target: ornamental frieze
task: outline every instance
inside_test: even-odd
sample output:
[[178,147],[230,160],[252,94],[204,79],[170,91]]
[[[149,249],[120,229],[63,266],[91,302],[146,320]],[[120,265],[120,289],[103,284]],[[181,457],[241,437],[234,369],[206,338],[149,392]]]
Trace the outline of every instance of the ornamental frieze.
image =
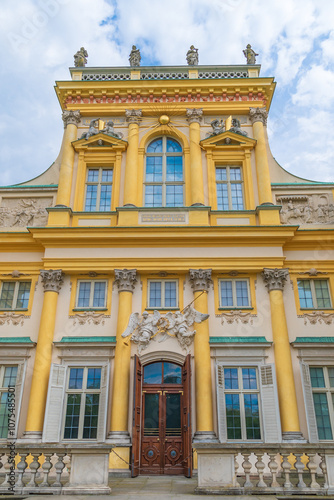
[[48,214],[45,208],[53,205],[53,198],[10,198],[3,197],[0,209],[0,227],[16,227],[39,226],[44,226],[47,224]]
[[247,312],[243,312],[240,310],[236,310],[234,311],[228,312],[224,312],[216,316],[221,317],[221,323],[222,325],[226,321],[227,324],[237,323],[248,324],[248,323],[252,325],[253,323],[253,317],[257,316]]
[[334,321],[334,313],[326,313],[322,311],[315,311],[311,313],[305,313],[301,315],[298,315],[298,318],[300,318],[304,319],[304,325],[307,325],[308,321],[311,325],[314,325],[318,323],[322,324],[331,325]]
[[276,196],[276,202],[283,206],[280,213],[281,223],[284,224],[293,224],[297,225],[306,224],[334,224],[334,208],[333,197],[328,193],[321,193],[323,194],[305,195],[284,195]]
[[93,311],[85,311],[81,313],[77,313],[70,317],[74,320],[73,325],[79,324],[81,326],[86,324],[99,325],[104,325],[106,319],[110,318],[111,317],[102,313],[97,313]]
[[19,314],[12,312],[5,312],[1,314],[0,315],[0,325],[2,326],[6,324],[11,324],[14,326],[23,326],[24,322],[25,319],[29,319],[30,317],[23,314]]

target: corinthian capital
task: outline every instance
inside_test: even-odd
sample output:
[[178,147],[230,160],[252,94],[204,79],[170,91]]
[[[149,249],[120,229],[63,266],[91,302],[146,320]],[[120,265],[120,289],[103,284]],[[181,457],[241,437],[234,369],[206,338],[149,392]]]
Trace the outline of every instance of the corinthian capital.
[[131,110],[127,110],[125,111],[126,121],[130,123],[135,123],[139,124],[141,122],[142,118],[142,110],[140,109],[133,109]]
[[52,291],[58,293],[59,293],[60,290],[63,283],[63,278],[64,274],[62,270],[54,270],[50,269],[52,270],[42,270],[40,271],[42,283],[44,288],[44,292],[48,291]]
[[118,292],[124,291],[128,291],[133,292],[137,279],[136,273],[137,273],[136,269],[130,269],[132,270],[125,269],[121,270],[119,269],[115,269],[115,282],[118,288]]
[[190,279],[191,285],[195,292],[198,291],[208,291],[209,287],[212,282],[211,275],[213,270],[209,269],[190,269],[189,271],[190,275]]
[[266,127],[267,123],[267,120],[268,114],[265,108],[250,108],[249,111],[249,115],[252,125],[256,122],[261,121]]
[[187,110],[186,108],[186,113],[187,119],[189,123],[190,124],[194,122],[200,123],[202,119],[203,113],[203,109],[201,108],[188,108]]
[[265,286],[268,288],[268,292],[275,290],[283,290],[286,281],[289,273],[288,269],[280,269],[274,268],[276,269],[263,268],[262,276],[265,282]]
[[72,110],[66,110],[62,112],[62,117],[64,124],[64,128],[66,128],[68,124],[73,124],[77,126],[80,122],[81,118],[81,114],[79,110],[74,111]]

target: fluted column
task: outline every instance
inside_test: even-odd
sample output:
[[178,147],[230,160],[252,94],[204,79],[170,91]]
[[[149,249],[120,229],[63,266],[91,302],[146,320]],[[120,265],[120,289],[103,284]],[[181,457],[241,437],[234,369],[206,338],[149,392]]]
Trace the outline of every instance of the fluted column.
[[[196,432],[193,440],[201,441],[216,440],[213,425],[211,362],[209,338],[209,329],[208,320],[206,320],[196,325],[196,333],[194,339],[195,377],[196,409]],[[199,269],[190,269],[190,282],[194,292],[194,305],[195,309],[204,314],[208,314],[208,300],[207,293],[212,282],[211,275],[211,269],[207,270]]]
[[129,123],[128,130],[128,145],[126,155],[125,180],[124,193],[124,206],[130,205],[137,206],[138,178],[138,152],[139,130],[139,124],[142,119],[142,110],[125,110],[126,121]]
[[115,269],[115,283],[118,287],[119,297],[118,313],[116,337],[116,344],[114,366],[113,385],[111,415],[111,420],[109,437],[117,444],[130,444],[130,438],[128,430],[129,383],[131,352],[131,344],[129,340],[126,344],[121,335],[125,330],[128,324],[129,318],[132,312],[132,296],[137,278],[135,269],[129,270],[126,269],[120,270]]
[[268,289],[270,299],[271,317],[273,336],[276,374],[283,440],[298,440],[302,439],[300,428],[295,385],[294,379],[290,345],[284,305],[283,298],[283,288],[288,276],[288,269],[271,269],[265,268],[262,273],[262,276]]
[[70,203],[71,190],[74,164],[74,150],[71,143],[77,139],[77,128],[81,118],[80,111],[65,110],[62,115],[65,129],[63,143],[63,151],[60,170],[57,195],[56,206],[62,206],[69,207]]
[[200,124],[203,114],[203,109],[193,108],[195,109],[187,109],[186,112],[187,119],[189,123],[190,156],[190,168],[191,200],[192,206],[204,205],[204,192],[203,177],[202,158],[200,144]]
[[41,270],[41,278],[44,289],[44,297],[37,344],[35,358],[29,402],[28,413],[26,427],[25,437],[40,438],[42,434],[46,401],[51,363],[52,349],[56,316],[57,302],[59,292],[63,283],[63,274],[62,270]]

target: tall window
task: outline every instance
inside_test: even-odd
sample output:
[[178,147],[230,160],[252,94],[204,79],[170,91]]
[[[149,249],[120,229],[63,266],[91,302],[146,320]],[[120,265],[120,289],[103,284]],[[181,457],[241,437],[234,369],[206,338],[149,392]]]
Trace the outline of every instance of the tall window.
[[148,308],[175,308],[178,306],[177,287],[177,280],[148,280]]
[[87,172],[85,205],[85,211],[111,211],[111,206],[112,183],[113,179],[113,169],[103,168],[89,168]]
[[334,424],[334,367],[310,367],[310,373],[313,397],[314,406],[317,424],[318,436],[320,440],[333,440]]
[[259,406],[259,386],[257,368],[232,367],[224,368],[225,400],[227,431],[227,438],[233,440],[241,439],[256,440],[261,439],[260,415]]
[[298,280],[298,289],[300,304],[300,308],[308,308],[317,309],[330,308],[332,307],[329,289],[329,285],[328,280],[320,279],[315,279],[313,280]]
[[242,180],[242,172],[240,167],[228,166],[220,167],[216,167],[216,180],[217,202],[217,206],[218,210],[243,210],[244,208]]
[[182,147],[177,141],[169,137],[164,137],[153,140],[148,146],[146,152],[145,194],[145,206],[150,207],[180,207],[184,205],[184,199],[183,186],[184,182],[183,171],[183,166]]
[[[1,366],[0,369],[0,426],[0,438],[8,438],[8,405],[7,401],[10,394],[14,394],[8,392],[8,387],[15,386],[18,366]],[[17,413],[15,418],[18,418]],[[15,403],[18,404],[18,402]]]
[[81,279],[78,283],[77,291],[76,308],[106,308],[106,296],[107,282],[99,280],[81,281]]
[[0,309],[7,309],[11,310],[22,309],[28,309],[29,296],[30,294],[31,282],[16,281],[4,281],[1,283],[0,304]]
[[227,280],[223,279],[219,280],[220,300],[220,307],[250,307],[249,281],[244,279],[242,280],[237,279],[233,280]]
[[101,367],[76,367],[70,369],[67,383],[66,398],[66,412],[64,430],[64,439],[97,439],[97,434],[101,386]]

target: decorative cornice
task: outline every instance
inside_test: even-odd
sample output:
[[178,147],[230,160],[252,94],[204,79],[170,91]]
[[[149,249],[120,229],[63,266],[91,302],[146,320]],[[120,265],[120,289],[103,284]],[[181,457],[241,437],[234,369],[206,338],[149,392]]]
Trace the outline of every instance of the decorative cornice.
[[115,269],[115,281],[114,281],[118,288],[118,292],[124,291],[128,291],[133,292],[135,285],[137,281],[137,273],[136,269],[130,269],[132,270],[125,269],[121,270],[119,269]]
[[0,315],[0,324],[1,326],[7,323],[8,324],[12,323],[15,327],[19,325],[23,326],[25,318],[26,319],[31,317],[23,314],[18,314],[14,312],[5,312],[1,314]]
[[142,110],[140,109],[134,109],[130,110],[125,110],[126,121],[130,123],[134,123],[138,124],[141,122],[142,118]]
[[203,114],[203,109],[201,108],[187,108],[186,111],[187,120],[189,123],[190,124],[194,122],[199,123],[201,122]]
[[50,269],[52,270],[42,270],[40,271],[42,283],[44,288],[44,292],[48,291],[52,291],[58,293],[59,293],[60,290],[63,283],[63,278],[64,274],[62,270],[54,270]]
[[104,325],[106,319],[110,317],[102,313],[97,313],[93,311],[85,311],[81,313],[77,313],[74,315],[69,317],[75,320],[74,321],[73,323],[74,325],[78,323],[79,325],[90,324],[98,325],[100,324]]
[[249,115],[252,125],[256,122],[261,121],[266,127],[267,123],[267,120],[268,114],[265,108],[249,108]]
[[310,324],[314,325],[317,323],[323,324],[330,325],[334,322],[334,313],[326,313],[322,311],[314,311],[311,313],[305,313],[301,315],[298,315],[298,318],[303,318],[304,320],[304,325],[306,325],[308,320]]
[[219,315],[217,315],[221,317],[221,325],[222,323],[223,325],[225,320],[228,324],[231,324],[235,322],[238,323],[248,324],[247,323],[253,324],[253,320],[252,317],[256,316],[254,315],[250,315],[252,314],[247,312],[243,312],[240,310],[236,310],[228,313],[224,312]]
[[212,276],[212,270],[210,269],[202,270],[204,269],[189,269],[191,287],[193,288],[195,292],[198,291],[208,291],[212,281],[211,274]]
[[72,110],[64,110],[62,114],[62,118],[64,123],[64,128],[66,128],[68,124],[73,124],[77,126],[80,122],[81,118],[81,114],[79,110],[74,111]]
[[288,269],[276,269],[278,268],[273,269],[263,268],[262,276],[265,282],[265,286],[268,288],[268,292],[275,290],[279,290],[283,291],[284,285],[287,279],[288,273],[289,273]]

